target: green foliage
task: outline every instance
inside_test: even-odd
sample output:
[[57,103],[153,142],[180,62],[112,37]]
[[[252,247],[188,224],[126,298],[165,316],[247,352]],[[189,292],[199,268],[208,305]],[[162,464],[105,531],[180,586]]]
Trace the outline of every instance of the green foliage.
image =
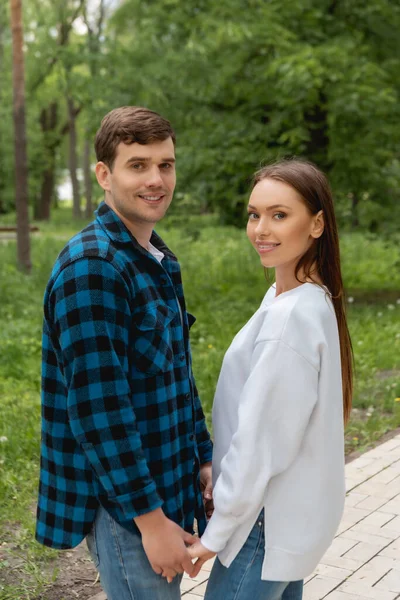
[[[399,50],[400,6],[384,0],[374,0],[365,12],[360,2],[323,3],[255,0],[244,3],[240,0],[216,3],[211,1],[178,3],[161,1],[150,3],[129,0],[115,13],[113,23],[128,54],[146,68],[147,88],[162,90],[163,98],[155,95],[153,105],[169,115],[178,129],[178,149],[181,191],[200,199],[202,207],[210,207],[218,211],[225,222],[240,224],[244,200],[248,194],[248,179],[259,163],[292,154],[306,156],[328,171],[338,198],[346,198],[349,193],[354,199],[352,211],[356,213],[361,198],[367,195],[372,208],[383,207],[387,212],[399,205],[400,173],[396,157],[399,140]],[[380,229],[383,221],[376,218],[376,210],[370,210],[368,215],[364,212],[363,226]],[[132,103],[146,98],[145,90],[140,86],[132,97]]]

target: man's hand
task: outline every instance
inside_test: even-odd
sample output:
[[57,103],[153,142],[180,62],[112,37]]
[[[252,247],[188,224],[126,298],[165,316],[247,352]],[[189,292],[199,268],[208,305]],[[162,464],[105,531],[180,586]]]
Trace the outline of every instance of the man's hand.
[[200,466],[200,483],[206,515],[208,519],[212,516],[214,509],[212,491],[213,493],[212,482],[212,462],[207,462]]
[[169,583],[179,573],[185,571],[192,577],[195,570],[195,565],[193,565],[187,548],[185,544],[193,544],[198,539],[185,531],[175,523],[166,517],[161,508],[159,508],[151,512],[136,518],[135,521],[142,535],[142,543],[146,554],[152,568],[156,573],[166,577]]
[[214,557],[217,554],[213,552],[204,547],[200,539],[198,539],[193,545],[188,548],[189,554],[192,559],[196,558],[198,559],[194,564],[195,570],[191,577],[196,577],[198,574],[203,564],[208,560]]

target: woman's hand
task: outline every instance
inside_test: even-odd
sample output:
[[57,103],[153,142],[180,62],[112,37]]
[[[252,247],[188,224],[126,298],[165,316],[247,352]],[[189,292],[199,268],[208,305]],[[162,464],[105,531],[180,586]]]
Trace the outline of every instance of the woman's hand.
[[204,547],[200,539],[188,548],[189,555],[192,559],[197,558],[197,560],[194,564],[194,571],[189,575],[192,577],[196,577],[204,563],[214,557],[217,554],[213,552]]

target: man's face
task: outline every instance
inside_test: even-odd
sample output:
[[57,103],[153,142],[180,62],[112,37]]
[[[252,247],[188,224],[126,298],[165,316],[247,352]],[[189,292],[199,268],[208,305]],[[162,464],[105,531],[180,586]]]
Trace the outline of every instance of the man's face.
[[133,225],[154,224],[163,218],[171,202],[176,182],[174,145],[171,137],[166,140],[145,145],[134,143],[130,144],[120,143],[116,150],[116,156],[112,170],[106,165],[100,162],[96,166],[96,174],[99,183],[106,193],[106,202],[125,220]]

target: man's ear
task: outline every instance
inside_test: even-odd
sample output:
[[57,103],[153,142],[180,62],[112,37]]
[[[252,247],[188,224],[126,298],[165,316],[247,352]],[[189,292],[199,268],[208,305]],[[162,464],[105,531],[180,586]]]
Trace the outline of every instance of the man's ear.
[[96,164],[95,169],[95,174],[98,182],[104,191],[110,191],[110,175],[111,173],[109,167],[103,162],[101,161]]
[[311,236],[316,239],[320,237],[323,233],[324,229],[324,217],[323,212],[321,209],[315,216],[313,221],[313,225],[311,233]]

